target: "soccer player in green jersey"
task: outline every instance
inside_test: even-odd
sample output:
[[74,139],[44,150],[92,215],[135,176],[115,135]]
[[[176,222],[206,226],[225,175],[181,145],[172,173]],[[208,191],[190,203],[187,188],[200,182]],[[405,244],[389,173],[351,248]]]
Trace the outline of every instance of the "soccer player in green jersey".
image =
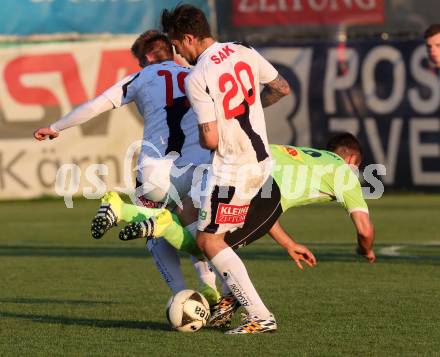
[[[373,250],[374,234],[374,228],[369,216],[368,208],[363,196],[360,182],[351,167],[358,168],[362,160],[362,151],[359,143],[355,137],[347,133],[343,133],[332,138],[327,145],[327,150],[320,150],[308,148],[271,145],[271,152],[276,164],[275,169],[271,173],[281,192],[281,204],[283,212],[291,208],[316,203],[337,200],[348,212],[356,228],[358,245],[358,253],[362,255],[372,264],[375,260],[375,255]],[[289,181],[289,172],[294,172],[290,176]]]
[[[316,203],[338,200],[349,213],[357,232],[357,253],[365,257],[368,262],[373,263],[376,258],[373,248],[374,238],[374,228],[370,219],[367,205],[363,197],[360,183],[352,168],[358,168],[362,160],[362,149],[357,139],[349,133],[342,133],[332,138],[327,145],[327,150],[278,145],[271,145],[271,153],[275,163],[272,172],[272,177],[251,203],[244,227],[226,235],[225,241],[234,249],[249,244],[267,233],[288,252],[301,269],[301,260],[313,267],[317,262],[312,253],[305,247],[294,242],[278,221],[279,215],[291,208]],[[177,217],[166,210],[149,209],[123,203],[116,193],[108,193],[103,200],[103,205],[111,206],[117,219],[130,222],[120,233],[120,239],[125,240],[147,237],[163,236],[173,246],[190,254],[199,256],[195,242],[190,233],[181,227]],[[219,316],[216,321],[218,326],[228,323],[239,305],[231,293],[222,298],[215,313]],[[105,216],[98,219],[106,219]]]
[[[276,220],[281,214],[291,208],[322,202],[337,201],[346,209],[350,216],[356,229],[358,245],[357,252],[363,256],[372,264],[375,260],[375,254],[373,249],[374,235],[374,228],[369,216],[368,208],[363,196],[359,181],[351,167],[358,168],[362,160],[362,151],[358,140],[352,135],[348,133],[342,133],[332,138],[329,142],[326,150],[279,145],[271,145],[271,153],[276,163],[272,171],[273,181],[269,191],[269,197],[264,198],[264,192],[268,192],[266,184],[252,203],[250,208],[252,215],[248,218],[244,227],[230,234],[228,240],[229,244],[234,247],[246,245],[267,233],[276,235],[282,228]],[[164,230],[164,226],[161,222],[165,221],[165,233],[170,230],[169,241],[180,250],[187,250],[190,254],[194,254],[194,249],[190,233],[182,229],[177,218],[163,209],[148,209],[123,203],[112,194],[105,196],[103,205],[112,204],[119,213],[114,214],[121,220],[132,222],[121,231],[120,238],[126,240],[149,236],[153,237]]]

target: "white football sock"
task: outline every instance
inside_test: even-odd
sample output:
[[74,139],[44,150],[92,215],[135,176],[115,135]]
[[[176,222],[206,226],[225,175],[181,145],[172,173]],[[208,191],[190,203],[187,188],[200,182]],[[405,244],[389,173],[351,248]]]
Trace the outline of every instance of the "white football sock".
[[[204,283],[215,289],[216,289],[216,278],[215,274],[211,269],[207,261],[201,261],[191,255],[191,260],[201,283]],[[194,239],[195,240],[197,229],[197,220],[191,224],[184,227],[189,232],[190,232]]]
[[151,254],[158,270],[162,277],[174,294],[185,289],[185,284],[180,264],[180,259],[175,248],[170,245],[164,238],[158,238],[156,239],[150,239],[147,243],[147,247]]
[[208,263],[210,267],[215,274],[217,278],[221,283],[221,295],[222,297],[227,295],[231,293],[231,292],[223,277],[212,264],[212,262],[210,262]]
[[231,293],[231,289],[230,291],[229,287],[224,279],[221,279],[221,286],[222,292],[222,296],[225,296]]
[[216,289],[216,275],[211,269],[207,261],[202,261],[192,256],[191,255],[191,260],[199,278],[200,282],[209,285],[211,288]]
[[261,318],[268,318],[271,314],[262,301],[252,283],[249,277],[246,269],[243,263],[237,254],[229,247],[224,249],[211,259],[211,262],[223,276],[226,283],[236,298],[251,316],[257,316]]

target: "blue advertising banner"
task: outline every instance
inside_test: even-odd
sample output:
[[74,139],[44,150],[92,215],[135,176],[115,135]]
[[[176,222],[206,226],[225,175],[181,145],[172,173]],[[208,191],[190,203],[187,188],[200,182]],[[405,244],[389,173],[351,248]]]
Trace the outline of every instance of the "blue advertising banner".
[[286,100],[277,108],[269,109],[268,114],[269,137],[272,142],[288,142],[298,145],[309,145],[322,148],[332,134],[343,131],[349,131],[357,135],[363,144],[366,164],[383,164],[387,173],[377,173],[385,186],[396,188],[440,190],[440,83],[438,74],[429,67],[424,44],[421,40],[403,41],[387,41],[369,40],[336,45],[328,42],[260,48],[262,54],[272,62],[290,83],[293,90],[292,98]]
[[[164,0],[160,1],[148,0],[18,0],[3,0],[0,15],[0,35],[18,35],[23,36],[37,34],[72,33],[90,34],[109,33],[140,33],[149,28],[159,28],[159,19],[162,9],[175,7],[178,1],[174,0]],[[208,16],[209,12],[208,2],[203,0],[185,1],[201,8]]]

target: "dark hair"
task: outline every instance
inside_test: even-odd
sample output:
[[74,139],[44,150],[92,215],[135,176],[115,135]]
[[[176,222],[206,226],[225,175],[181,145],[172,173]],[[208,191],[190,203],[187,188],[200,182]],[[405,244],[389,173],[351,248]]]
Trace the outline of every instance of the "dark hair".
[[363,156],[362,148],[359,141],[355,136],[347,132],[337,134],[329,139],[326,146],[326,150],[337,153],[345,154],[346,153],[355,153],[360,155],[361,161]]
[[440,24],[431,24],[426,30],[424,34],[424,38],[425,40],[439,33],[440,33]]
[[184,5],[179,5],[175,8],[171,10],[164,9],[161,15],[161,20],[162,30],[167,33],[170,38],[182,40],[184,34],[190,34],[199,39],[202,39],[212,37],[210,27],[207,19],[203,11],[196,7],[188,4],[182,4]]
[[144,67],[147,65],[146,58],[145,59],[146,54],[150,54],[158,61],[169,60],[173,58],[173,48],[171,43],[168,37],[162,33],[156,30],[147,30],[138,37],[133,44],[131,48],[131,51],[134,57],[138,58],[139,66]]

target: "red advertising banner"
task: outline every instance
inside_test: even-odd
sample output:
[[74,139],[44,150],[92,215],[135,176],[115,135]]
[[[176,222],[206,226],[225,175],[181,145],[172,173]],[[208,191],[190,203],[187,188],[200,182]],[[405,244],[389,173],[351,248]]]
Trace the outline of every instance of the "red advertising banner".
[[286,25],[308,25],[331,24],[363,24],[384,23],[384,0],[233,0],[233,22],[235,26],[263,26]]
[[101,178],[107,184],[107,188],[124,185],[123,180],[124,156],[128,146],[142,136],[142,120],[137,116],[135,107],[129,106],[104,113],[95,119],[80,126],[63,131],[57,140],[38,142],[32,136],[33,131],[40,127],[47,126],[80,104],[94,97],[127,75],[138,70],[139,66],[129,50],[134,38],[107,41],[74,42],[20,45],[0,48],[0,73],[3,79],[0,83],[0,199],[29,198],[56,194],[54,184],[58,169],[62,166],[74,163],[79,167],[78,172],[76,194],[81,194],[86,187],[92,187],[86,173],[91,172],[92,164],[104,162],[108,167],[108,173]]

